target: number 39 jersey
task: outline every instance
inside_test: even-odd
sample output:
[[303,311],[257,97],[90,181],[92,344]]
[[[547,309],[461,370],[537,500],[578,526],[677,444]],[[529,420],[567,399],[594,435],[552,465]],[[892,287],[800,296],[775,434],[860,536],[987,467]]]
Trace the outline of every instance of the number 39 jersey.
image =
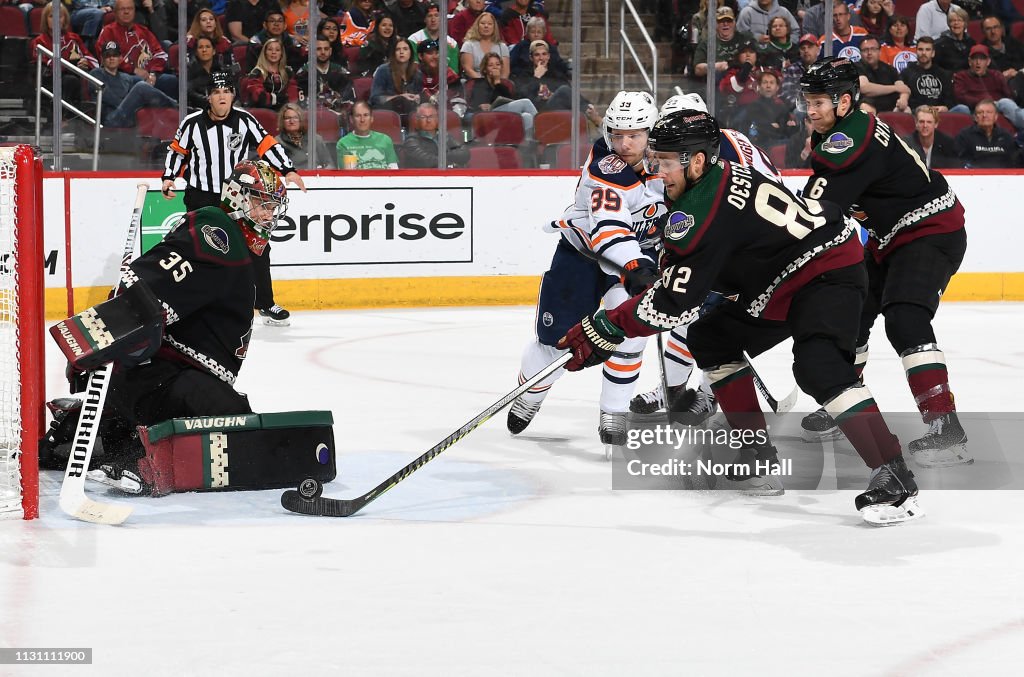
[[872,115],[859,111],[854,111],[838,121],[827,134],[813,134],[812,167],[814,172],[803,191],[806,197],[834,202],[844,210],[852,209],[854,216],[869,235],[867,247],[878,261],[904,243],[925,235],[951,232],[964,227],[964,209],[942,175],[927,168],[922,160],[889,126]]
[[[564,238],[575,248],[582,251],[591,250],[622,268],[645,253],[651,257],[660,247],[660,222],[666,212],[663,182],[635,170],[609,149],[602,138],[595,143],[577,185],[574,204],[565,211],[559,221],[550,223],[549,230],[560,230]],[[608,274],[618,274],[612,267],[602,266]]]
[[863,251],[852,224],[848,225],[837,205],[797,197],[785,187],[751,168],[720,161],[671,205],[663,233],[665,249],[661,278],[651,289],[609,312],[608,316],[630,336],[645,336],[691,322],[711,288],[728,296],[736,295],[738,303],[751,317],[785,321],[793,294],[809,281],[826,271],[862,263]]
[[133,262],[122,276],[122,283],[129,287],[139,278],[147,283],[163,306],[167,325],[160,354],[167,358],[187,362],[233,384],[246,353],[251,330],[255,297],[254,275],[249,250],[238,224],[218,207],[206,207],[186,214],[163,240]]

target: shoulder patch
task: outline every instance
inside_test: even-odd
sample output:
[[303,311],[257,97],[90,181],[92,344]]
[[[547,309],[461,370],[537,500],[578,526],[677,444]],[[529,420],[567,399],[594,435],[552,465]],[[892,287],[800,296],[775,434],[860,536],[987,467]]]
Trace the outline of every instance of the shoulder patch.
[[627,168],[627,163],[615,154],[609,154],[599,160],[598,167],[603,174],[616,174],[621,172]]
[[841,154],[854,146],[854,140],[842,132],[834,132],[825,137],[821,144],[821,149],[825,152],[832,154]]
[[681,211],[674,211],[669,214],[664,230],[663,236],[667,239],[674,241],[678,241],[686,237],[695,224],[695,220],[693,216]]
[[201,231],[203,238],[210,247],[226,255],[230,250],[230,242],[227,234],[225,230],[219,226],[207,225],[203,225]]

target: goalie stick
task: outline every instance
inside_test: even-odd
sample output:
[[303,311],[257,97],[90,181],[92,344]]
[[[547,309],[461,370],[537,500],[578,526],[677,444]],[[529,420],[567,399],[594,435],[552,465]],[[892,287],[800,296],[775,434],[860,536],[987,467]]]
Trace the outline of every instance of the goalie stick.
[[[86,387],[84,400],[73,440],[68,464],[62,484],[58,502],[62,511],[74,518],[92,523],[116,525],[124,522],[134,509],[130,506],[122,504],[108,504],[95,501],[85,496],[85,480],[98,434],[98,430],[113,368],[112,362],[90,373]],[[116,291],[122,273],[126,270],[133,256],[148,184],[138,184],[136,197],[119,271],[118,281],[113,285]]]
[[[796,386],[782,401],[774,399],[767,387],[754,368],[750,358],[744,353],[744,357],[751,370],[755,386],[775,414],[787,414],[795,405],[799,395],[799,390]],[[625,275],[626,271],[623,267],[603,256],[590,250],[585,251],[577,249],[583,256],[597,263],[610,267],[620,275]],[[658,348],[661,361],[661,378],[666,407],[668,410],[668,388],[664,370],[664,353],[661,338],[662,331],[658,333]],[[554,226],[560,229],[567,229],[572,227],[567,224],[562,226],[560,222],[555,222]]]
[[507,406],[516,398],[566,364],[572,357],[572,353],[566,352],[535,375],[504,396],[416,459],[363,495],[350,499],[337,499],[321,497],[323,486],[318,480],[310,478],[303,481],[297,490],[286,490],[281,497],[281,504],[288,511],[301,514],[334,517],[349,517],[408,477],[420,468],[474,430]]

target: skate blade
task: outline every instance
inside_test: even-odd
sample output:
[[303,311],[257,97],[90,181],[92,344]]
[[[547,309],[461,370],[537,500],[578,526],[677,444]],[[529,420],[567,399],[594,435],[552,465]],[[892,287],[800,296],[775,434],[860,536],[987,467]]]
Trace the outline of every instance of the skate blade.
[[609,462],[613,460],[615,453],[616,449],[621,449],[621,445],[617,445],[606,443],[604,445],[604,460]]
[[824,431],[811,431],[804,429],[801,430],[801,439],[805,442],[814,443],[837,440],[843,437],[842,430],[837,426]]
[[284,326],[290,326],[290,319],[278,320],[268,317],[262,317],[264,325],[269,326],[281,327]]
[[883,504],[863,507],[860,511],[864,521],[873,526],[893,526],[924,517],[926,513],[920,506],[915,497],[909,497],[901,505]]
[[128,495],[139,496],[142,492],[142,485],[128,478],[123,477],[119,480],[114,480],[100,470],[91,470],[86,475],[87,479],[109,487],[115,490]]
[[765,477],[753,477],[741,480],[737,480],[726,477],[718,477],[714,489],[736,491],[749,496],[769,497],[785,495],[785,490],[780,478],[771,476]]
[[974,464],[974,459],[966,450],[965,446],[955,446],[950,448],[941,450],[910,452],[911,457],[915,464],[922,468],[931,469]]

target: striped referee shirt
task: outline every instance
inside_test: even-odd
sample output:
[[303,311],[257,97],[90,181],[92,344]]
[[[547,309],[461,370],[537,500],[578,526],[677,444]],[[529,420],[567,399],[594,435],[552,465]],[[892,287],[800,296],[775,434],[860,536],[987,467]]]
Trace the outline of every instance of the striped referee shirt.
[[178,127],[174,140],[170,144],[166,158],[162,179],[171,180],[183,174],[189,188],[220,194],[223,185],[237,163],[247,158],[252,150],[284,175],[295,170],[284,148],[267,132],[253,115],[246,111],[233,108],[224,120],[214,121],[205,109],[186,116]]

